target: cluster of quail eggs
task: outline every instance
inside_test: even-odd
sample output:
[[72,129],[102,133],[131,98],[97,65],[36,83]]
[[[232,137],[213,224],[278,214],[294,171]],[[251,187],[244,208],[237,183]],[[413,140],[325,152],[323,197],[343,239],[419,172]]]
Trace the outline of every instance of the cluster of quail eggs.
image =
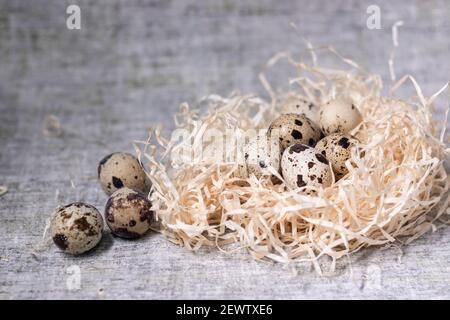
[[283,107],[283,113],[271,123],[265,134],[251,138],[249,142],[244,145],[244,154],[245,164],[240,165],[237,175],[241,178],[253,174],[258,178],[265,177],[273,177],[274,173],[281,173],[287,187],[291,189],[303,188],[302,191],[308,193],[306,186],[314,188],[325,188],[333,184],[333,174],[336,182],[348,173],[347,162],[351,154],[351,149],[359,142],[356,138],[350,135],[350,131],[360,124],[363,116],[350,98],[338,97],[324,104],[319,107],[297,96],[292,95],[288,97]]
[[[361,113],[349,98],[339,97],[319,107],[297,96],[290,96],[284,104],[283,114],[273,121],[265,134],[254,137],[244,146],[244,163],[240,163],[236,172],[237,177],[244,178],[253,175],[258,178],[271,177],[273,182],[277,173],[281,174],[288,188],[293,189],[308,187],[318,188],[330,186],[333,182],[333,174],[336,181],[345,176],[348,171],[347,162],[351,154],[351,148],[357,144],[357,139],[348,133],[362,121]],[[149,230],[154,219],[154,213],[151,208],[151,203],[147,197],[150,187],[148,177],[137,158],[127,153],[119,152],[103,157],[98,166],[98,178],[103,189],[109,197],[104,210],[104,219],[97,208],[89,204],[77,202],[58,208],[52,218],[50,229],[54,243],[64,252],[76,255],[91,250],[101,241],[105,220],[113,235],[127,239],[134,239],[142,236]]]
[[[146,195],[151,187],[145,172],[137,158],[130,154],[121,152],[117,152],[104,157],[98,165],[98,178],[103,189],[109,197],[104,210],[104,218],[113,235],[127,239],[133,239],[142,236],[149,230],[154,219],[154,214],[151,208],[151,204]],[[81,254],[94,248],[101,241],[104,225],[104,220],[98,209],[88,203],[76,202],[64,206],[57,209],[52,218],[50,228],[53,241],[63,252],[75,255]]]

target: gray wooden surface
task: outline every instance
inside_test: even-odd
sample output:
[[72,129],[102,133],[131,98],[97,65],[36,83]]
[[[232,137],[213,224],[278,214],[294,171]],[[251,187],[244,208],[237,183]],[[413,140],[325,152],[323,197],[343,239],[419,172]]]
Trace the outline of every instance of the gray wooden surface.
[[[319,277],[308,267],[300,269],[297,277],[281,265],[251,261],[245,253],[228,255],[210,249],[192,253],[171,244],[157,233],[137,241],[123,241],[106,234],[98,249],[82,257],[67,257],[52,247],[35,258],[31,253],[33,245],[39,241],[48,215],[57,204],[78,200],[88,201],[102,209],[106,199],[95,178],[97,161],[107,153],[116,150],[132,151],[131,140],[146,138],[146,127],[161,123],[170,129],[172,116],[181,101],[194,103],[205,94],[216,93],[226,95],[238,87],[242,92],[264,93],[257,76],[262,64],[276,51],[288,49],[298,53],[302,48],[302,40],[289,26],[289,22],[297,23],[302,34],[318,45],[330,44],[371,71],[388,76],[387,60],[391,46],[390,26],[400,18],[406,23],[400,30],[397,70],[399,74],[412,73],[423,87],[425,94],[431,94],[450,79],[450,1],[239,1],[120,1],[116,0],[78,1],[16,1],[0,0],[0,185],[6,185],[9,191],[0,198],[0,299],[27,298],[100,298],[212,298],[216,299],[239,298],[333,298],[450,298],[450,241],[448,228],[442,228],[403,248],[403,257],[398,249],[368,250],[351,258],[352,268],[343,260],[335,277]],[[81,6],[82,29],[78,31],[65,29],[66,8],[70,3]],[[380,5],[382,30],[369,30],[366,26],[366,7],[371,4]],[[50,113],[58,117],[65,133],[59,137],[43,135],[44,120]],[[274,83],[285,84],[287,71],[270,74]],[[444,120],[441,108],[436,118]]]

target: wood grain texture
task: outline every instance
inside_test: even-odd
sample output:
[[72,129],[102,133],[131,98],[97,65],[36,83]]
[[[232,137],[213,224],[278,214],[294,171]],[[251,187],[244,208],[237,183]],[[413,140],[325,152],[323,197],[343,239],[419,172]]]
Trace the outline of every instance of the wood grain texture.
[[[450,249],[449,230],[445,227],[403,248],[404,256],[399,261],[399,249],[367,250],[352,258],[352,269],[343,260],[335,277],[319,277],[309,267],[300,269],[297,277],[280,265],[250,260],[246,253],[227,255],[211,249],[193,253],[171,244],[157,233],[137,241],[125,241],[106,235],[98,248],[86,256],[76,258],[65,256],[52,247],[37,259],[31,255],[32,247],[41,237],[46,218],[56,205],[77,200],[87,201],[102,209],[106,200],[96,180],[96,164],[105,154],[117,150],[132,151],[131,140],[146,138],[146,127],[164,123],[166,128],[172,127],[172,116],[182,101],[194,103],[202,96],[212,93],[227,95],[234,89],[265,94],[257,78],[262,64],[275,52],[286,49],[299,53],[303,47],[301,39],[289,26],[289,22],[297,23],[302,34],[318,45],[330,44],[368,69],[388,78],[387,60],[391,46],[390,26],[398,19],[406,23],[400,30],[400,46],[397,53],[397,73],[413,73],[427,95],[435,92],[449,80],[450,62],[450,2],[445,0],[411,1],[204,1],[124,1],[112,0],[84,1],[68,0],[17,1],[0,0],[0,185],[6,185],[10,191],[0,198],[0,299],[71,298],[84,299],[126,298],[198,299],[263,298],[271,299],[312,298],[340,299],[345,298],[450,298]],[[66,30],[66,6],[73,3],[81,7],[82,27],[80,31]],[[54,113],[60,120],[65,132],[61,137],[49,137],[42,133],[45,116]],[[381,7],[382,30],[366,29],[366,7],[375,2]],[[69,266],[77,265],[81,272],[81,288],[71,291]],[[285,86],[288,72],[282,65],[281,71],[270,73],[271,81]],[[442,102],[436,118],[444,121]],[[324,57],[322,62],[332,64],[331,58]],[[412,93],[408,85],[401,94]]]

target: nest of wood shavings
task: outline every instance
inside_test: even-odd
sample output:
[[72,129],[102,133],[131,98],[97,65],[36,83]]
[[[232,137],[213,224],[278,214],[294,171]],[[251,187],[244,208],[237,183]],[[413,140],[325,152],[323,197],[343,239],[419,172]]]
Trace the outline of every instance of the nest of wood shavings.
[[[298,71],[298,77],[290,80],[292,90],[288,92],[274,92],[262,72],[260,79],[272,98],[270,102],[256,96],[235,94],[227,98],[212,95],[204,99],[208,109],[192,109],[184,103],[175,118],[176,128],[169,139],[162,137],[159,130],[154,130],[149,140],[137,149],[139,156],[146,159],[147,173],[153,184],[150,195],[162,232],[173,242],[192,250],[205,246],[212,246],[227,252],[243,247],[256,259],[268,259],[283,263],[311,261],[317,272],[322,273],[318,260],[323,256],[332,257],[330,268],[333,272],[337,260],[366,247],[387,245],[396,241],[407,244],[442,223],[450,200],[448,193],[450,182],[443,164],[449,151],[444,142],[446,120],[438,125],[432,121],[433,103],[438,95],[446,91],[447,85],[431,97],[425,97],[413,77],[405,76],[393,85],[387,97],[382,95],[382,83],[379,76],[366,73],[354,62],[339,56],[333,48],[327,48],[349,66],[345,71],[318,67],[315,50],[311,46],[312,64],[296,61],[287,53],[279,53],[265,66],[272,69],[281,58],[287,61]],[[348,174],[328,188],[316,190],[316,194],[308,195],[286,188],[282,177],[277,175],[281,183],[250,177],[240,179],[238,162],[235,155],[239,153],[239,146],[232,147],[224,141],[228,138],[242,141],[242,132],[266,128],[282,111],[283,101],[292,94],[301,96],[315,105],[319,105],[339,95],[350,96],[363,115],[363,122],[351,132],[360,142],[347,162]],[[395,98],[395,91],[407,81],[411,81],[418,94],[407,101]],[[204,136],[209,132],[217,133],[215,140]]]

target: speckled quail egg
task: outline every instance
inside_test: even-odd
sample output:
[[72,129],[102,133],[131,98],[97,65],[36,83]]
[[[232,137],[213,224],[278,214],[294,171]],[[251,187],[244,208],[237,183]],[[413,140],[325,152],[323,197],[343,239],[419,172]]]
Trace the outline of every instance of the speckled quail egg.
[[280,152],[279,141],[276,139],[270,139],[265,135],[258,135],[258,136],[250,138],[249,142],[244,147],[244,156],[247,167],[247,174],[249,175],[254,174],[258,179],[263,176],[272,176],[269,167],[271,167],[277,172],[279,171],[280,159]]
[[281,152],[291,145],[298,143],[313,146],[321,139],[322,135],[320,128],[311,120],[303,114],[287,113],[289,114],[283,114],[273,121],[270,126],[267,133],[268,137],[279,138]]
[[318,124],[318,116],[319,110],[318,106],[311,102],[305,99],[294,94],[290,94],[283,103],[282,108],[282,113],[288,113],[303,114],[314,122]]
[[129,239],[137,238],[145,234],[149,230],[154,218],[154,214],[151,208],[151,203],[143,193],[126,187],[118,190],[113,193],[108,200],[105,209],[105,217],[107,225],[116,236]]
[[324,133],[328,135],[332,133],[348,133],[358,125],[362,120],[362,116],[357,108],[350,98],[342,97],[338,98],[330,101],[321,106],[319,113],[319,122],[322,129]]
[[110,195],[117,190],[123,187],[127,187],[144,192],[148,191],[149,187],[149,181],[144,170],[136,157],[130,154],[121,152],[113,153],[103,158],[98,165],[98,177],[103,190],[109,195]]
[[52,218],[50,229],[54,243],[64,252],[76,255],[83,253],[95,247],[100,241],[102,237],[103,224],[103,220],[101,215],[97,209],[91,205],[80,202],[74,202],[58,209]]
[[325,137],[317,143],[316,148],[319,151],[331,162],[332,168],[337,180],[343,177],[348,171],[345,165],[345,161],[349,159],[351,154],[351,148],[358,143],[357,139],[349,135],[345,134],[336,133]]
[[327,187],[331,185],[332,181],[332,175],[331,168],[327,159],[319,151],[312,147],[302,144],[294,144],[284,151],[281,162],[282,174],[287,186],[292,189],[296,189],[298,187],[310,186],[315,187]]

